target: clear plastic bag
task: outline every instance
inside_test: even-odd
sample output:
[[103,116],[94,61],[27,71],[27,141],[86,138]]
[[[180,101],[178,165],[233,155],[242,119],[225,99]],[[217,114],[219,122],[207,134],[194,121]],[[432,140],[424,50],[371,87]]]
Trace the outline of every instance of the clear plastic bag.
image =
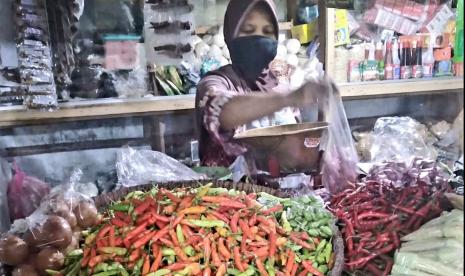
[[176,160],[160,152],[145,150],[137,150],[129,147],[125,147],[119,152],[117,160],[116,167],[118,178],[118,183],[117,188],[124,187],[129,187],[147,184],[151,182],[162,182],[184,181],[201,180],[205,178],[204,176],[195,172],[188,167]]
[[8,186],[8,202],[10,214],[10,219],[13,220],[27,217],[35,211],[39,206],[42,200],[50,191],[50,185],[34,177],[27,175],[14,163],[13,166],[14,174]]
[[322,144],[324,149],[322,171],[322,183],[330,193],[336,193],[344,189],[347,184],[356,180],[357,176],[357,169],[358,157],[354,142],[352,138],[351,131],[340,94],[336,86],[332,84],[332,88],[328,96],[328,98],[323,105],[323,112],[327,117],[326,119],[329,124],[328,130],[323,137]]
[[[0,238],[0,259],[1,262],[14,267],[27,265],[31,271],[28,275],[46,275],[46,269],[60,270],[64,264],[65,256],[77,248],[80,239],[82,231],[98,224],[100,220],[97,210],[94,203],[91,199],[76,191],[75,187],[78,183],[83,173],[79,170],[75,170],[70,178],[69,182],[56,187],[41,203],[38,209],[25,219],[20,219],[15,221],[8,233]],[[10,244],[15,244],[15,247],[7,246]],[[16,252],[14,255],[12,251]]]
[[410,117],[385,117],[377,120],[374,129],[372,146],[370,151],[371,155],[371,161],[375,163],[387,161],[392,162],[404,162],[409,165],[415,158],[420,158],[432,160],[436,160],[437,156],[437,152],[433,145],[437,141],[429,132],[426,127]]

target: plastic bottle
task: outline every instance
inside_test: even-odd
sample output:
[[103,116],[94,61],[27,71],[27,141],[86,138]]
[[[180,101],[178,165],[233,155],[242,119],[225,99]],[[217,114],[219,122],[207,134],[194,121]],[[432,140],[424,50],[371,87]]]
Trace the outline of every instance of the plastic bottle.
[[404,79],[410,79],[412,76],[412,69],[411,64],[412,64],[410,43],[406,40],[403,44],[402,50],[401,65],[401,78]]
[[424,78],[429,78],[433,77],[433,73],[434,63],[435,62],[433,52],[433,44],[432,37],[430,37],[430,39],[427,52],[423,58],[423,63],[422,67],[423,75]]
[[412,44],[413,47],[412,52],[412,60],[413,58],[412,67],[412,77],[415,78],[422,78],[423,73],[422,66],[422,45],[421,40],[417,41],[419,42],[415,41]]
[[397,39],[394,39],[392,50],[393,68],[393,79],[396,80],[400,79],[400,64],[399,51],[399,47]]
[[376,48],[374,42],[372,41],[369,46],[369,51],[368,60],[374,61],[375,59],[376,61],[375,56],[375,52]]
[[392,45],[391,41],[387,41],[386,44],[386,51],[384,65],[384,78],[387,80],[393,80],[394,78],[394,73],[393,58]]
[[375,54],[375,58],[377,62],[378,66],[378,79],[380,80],[384,80],[384,69],[385,65],[384,63],[383,48],[383,44],[382,42],[378,42],[376,45]]

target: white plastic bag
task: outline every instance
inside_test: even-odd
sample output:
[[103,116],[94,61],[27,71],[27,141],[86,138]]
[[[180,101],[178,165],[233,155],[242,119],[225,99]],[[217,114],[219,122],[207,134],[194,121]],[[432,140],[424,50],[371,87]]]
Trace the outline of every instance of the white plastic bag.
[[204,176],[195,172],[188,167],[176,160],[160,152],[145,150],[136,150],[129,147],[124,147],[118,154],[116,166],[118,181],[117,189],[123,187],[131,187],[156,182],[163,183],[177,181],[188,181],[205,179]]

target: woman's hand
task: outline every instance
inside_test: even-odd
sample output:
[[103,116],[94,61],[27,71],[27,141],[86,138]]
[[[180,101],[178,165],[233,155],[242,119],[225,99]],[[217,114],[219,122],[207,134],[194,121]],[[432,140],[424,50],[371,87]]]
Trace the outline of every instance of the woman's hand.
[[332,84],[329,80],[325,78],[325,79],[317,81],[310,81],[305,84],[300,88],[293,92],[288,95],[289,104],[290,106],[302,108],[303,107],[320,102],[325,99],[326,99],[329,93]]

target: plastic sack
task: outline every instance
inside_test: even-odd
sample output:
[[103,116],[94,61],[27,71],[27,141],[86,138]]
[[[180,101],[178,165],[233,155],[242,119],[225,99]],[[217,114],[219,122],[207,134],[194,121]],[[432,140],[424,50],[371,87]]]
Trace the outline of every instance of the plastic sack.
[[[44,198],[38,209],[25,219],[16,220],[13,224],[9,232],[0,238],[0,262],[13,267],[21,266],[22,267],[27,266],[31,271],[26,275],[46,275],[46,269],[61,270],[65,260],[65,256],[77,248],[82,231],[98,224],[100,219],[93,200],[75,191],[75,187],[78,183],[83,173],[79,170],[75,170],[72,175],[68,183],[55,187],[46,198]],[[11,254],[14,249],[15,254]],[[13,247],[7,246],[13,244]]]
[[8,191],[7,195],[10,214],[10,219],[13,220],[27,217],[35,211],[39,206],[43,198],[50,192],[50,185],[34,177],[26,175],[16,164],[13,165],[14,175],[8,186]]
[[118,181],[117,189],[121,187],[129,187],[147,184],[151,182],[163,182],[202,180],[206,177],[195,172],[178,161],[160,152],[145,150],[136,150],[129,147],[121,149],[118,155],[116,166]]
[[376,163],[385,161],[394,162],[404,162],[410,164],[414,158],[420,158],[432,160],[436,160],[437,156],[437,152],[433,145],[437,141],[429,132],[426,127],[410,117],[384,117],[378,119],[374,127],[373,140],[372,146],[370,151],[371,155],[371,161]]
[[358,158],[357,153],[341,97],[339,91],[335,85],[332,85],[328,95],[328,98],[323,105],[323,111],[329,124],[328,130],[324,135],[322,139],[322,145],[325,150],[323,155],[322,166],[322,183],[330,193],[336,193],[342,191],[349,182],[354,182],[357,177],[357,168]]

